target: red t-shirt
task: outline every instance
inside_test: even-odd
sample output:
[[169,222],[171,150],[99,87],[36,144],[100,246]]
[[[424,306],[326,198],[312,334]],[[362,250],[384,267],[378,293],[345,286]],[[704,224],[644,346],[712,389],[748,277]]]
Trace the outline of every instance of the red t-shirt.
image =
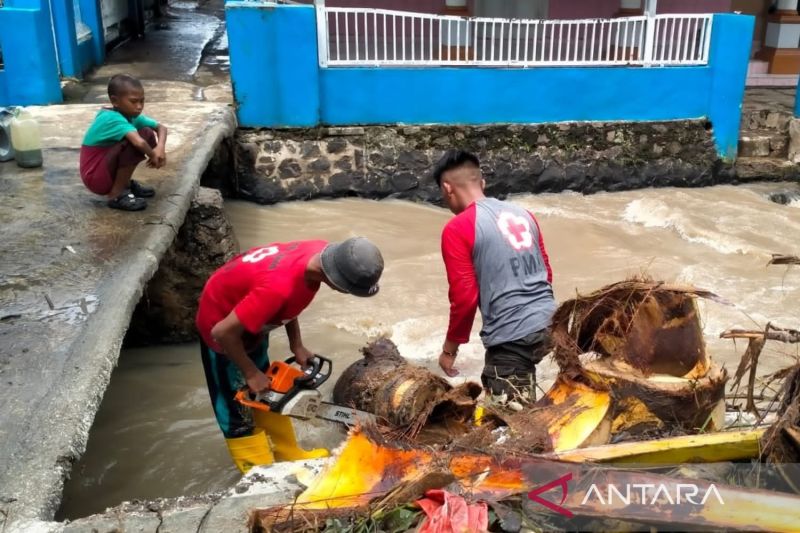
[[277,327],[297,317],[312,301],[319,287],[309,288],[305,280],[305,270],[309,259],[315,254],[321,252],[328,242],[320,240],[271,244],[251,249],[233,259],[214,272],[207,282],[200,297],[196,324],[201,337],[208,346],[217,351],[222,350],[211,336],[211,329],[233,311],[248,332],[258,334],[264,326]]

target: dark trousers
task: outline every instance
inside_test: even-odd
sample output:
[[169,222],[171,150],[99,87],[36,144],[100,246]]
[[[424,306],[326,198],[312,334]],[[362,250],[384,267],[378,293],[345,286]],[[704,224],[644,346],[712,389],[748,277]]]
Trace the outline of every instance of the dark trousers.
[[[201,356],[205,373],[211,403],[219,426],[226,438],[235,438],[251,435],[254,428],[251,408],[238,403],[234,398],[238,390],[246,386],[245,378],[237,366],[228,357],[211,349],[201,341]],[[247,352],[249,356],[261,371],[266,371],[270,364],[268,353],[268,337],[264,336],[263,340]]]
[[531,399],[535,399],[536,371],[535,367],[550,350],[550,337],[548,329],[544,329],[531,334],[520,339],[503,343],[493,346],[487,347],[485,354],[485,364],[481,378],[484,388],[493,395],[499,395],[506,394],[509,399],[518,398],[521,392],[527,390],[531,392]]

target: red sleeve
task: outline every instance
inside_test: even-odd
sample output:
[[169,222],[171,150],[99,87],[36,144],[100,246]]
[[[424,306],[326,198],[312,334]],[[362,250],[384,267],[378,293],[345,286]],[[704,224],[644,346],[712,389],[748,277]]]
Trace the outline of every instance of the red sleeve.
[[537,220],[535,216],[529,211],[531,217],[536,225],[539,238],[538,239],[538,244],[540,252],[547,270],[547,278],[548,282],[552,285],[552,281],[553,277],[552,270],[549,260],[549,257],[546,251],[542,232]]
[[468,342],[478,304],[479,290],[472,259],[472,255],[475,239],[475,206],[472,205],[463,213],[451,220],[445,227],[442,234],[441,247],[449,284],[450,315],[447,336],[448,340],[461,344]]
[[286,299],[283,295],[266,287],[256,287],[247,294],[235,307],[234,311],[239,320],[248,332],[255,334],[259,333],[264,325],[270,323],[271,319],[277,316],[285,303]]

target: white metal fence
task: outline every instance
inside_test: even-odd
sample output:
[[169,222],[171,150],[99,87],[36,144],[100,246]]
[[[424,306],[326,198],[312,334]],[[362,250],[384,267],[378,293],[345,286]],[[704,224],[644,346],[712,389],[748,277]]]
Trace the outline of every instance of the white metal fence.
[[610,19],[561,20],[529,20],[486,18],[469,18],[377,9],[325,7],[320,1],[317,6],[318,43],[321,66],[445,66],[462,65],[498,67],[639,65],[643,66],[702,65],[708,62],[712,15],[702,14],[642,16]]

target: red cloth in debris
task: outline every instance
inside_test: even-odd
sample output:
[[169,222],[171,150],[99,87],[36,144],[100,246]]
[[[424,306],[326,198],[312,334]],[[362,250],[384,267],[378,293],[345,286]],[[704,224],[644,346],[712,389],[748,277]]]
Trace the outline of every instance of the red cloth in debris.
[[488,528],[488,511],[487,504],[483,502],[468,504],[463,497],[455,495],[440,489],[434,489],[426,492],[426,497],[415,502],[423,509],[427,517],[418,529],[419,533],[450,533],[485,532]]

